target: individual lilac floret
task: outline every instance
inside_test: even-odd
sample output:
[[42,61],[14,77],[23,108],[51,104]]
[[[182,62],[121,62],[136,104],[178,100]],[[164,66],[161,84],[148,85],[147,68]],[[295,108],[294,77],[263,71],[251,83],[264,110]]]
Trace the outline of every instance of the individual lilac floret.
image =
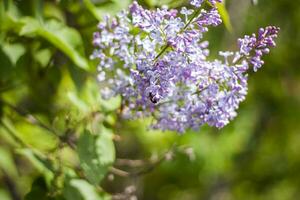
[[[101,85],[101,93],[103,98],[108,99],[119,94],[122,98],[122,116],[129,119],[136,119],[142,117],[153,117],[152,129],[171,130],[183,132],[189,129],[198,130],[202,125],[207,124],[214,127],[221,128],[228,124],[235,116],[240,103],[245,100],[248,88],[247,83],[249,66],[253,66],[255,71],[263,64],[262,55],[269,52],[269,47],[275,46],[275,39],[279,29],[275,27],[268,27],[260,30],[258,36],[246,36],[239,40],[239,51],[235,52],[226,51],[218,53],[225,59],[209,61],[207,57],[209,57],[208,42],[203,40],[203,35],[210,26],[217,26],[222,22],[219,14],[215,6],[216,0],[210,0],[212,7],[207,11],[197,7],[194,11],[183,7],[180,12],[165,7],[154,10],[146,10],[135,2],[130,6],[129,11],[124,11],[118,14],[115,18],[105,17],[98,27],[99,31],[95,33],[93,42],[96,48],[92,57],[100,59],[98,79]],[[190,2],[196,7],[202,6],[202,0],[194,0]]]
[[204,0],[190,0],[190,4],[196,7],[200,7],[202,4]]
[[195,20],[199,28],[202,32],[207,32],[208,30],[207,26],[217,26],[221,24],[222,22],[221,17],[217,9],[214,8],[209,11],[207,11],[203,10],[199,16],[199,17]]
[[274,39],[276,39],[279,31],[279,28],[273,26],[269,26],[265,28],[265,29],[261,28],[258,33],[258,37],[254,34],[251,36],[246,36],[242,39],[238,39],[238,43],[240,50],[240,56],[244,56],[247,57],[252,65],[255,72],[265,63],[262,59],[262,55],[270,53],[270,47],[274,47],[275,43]]

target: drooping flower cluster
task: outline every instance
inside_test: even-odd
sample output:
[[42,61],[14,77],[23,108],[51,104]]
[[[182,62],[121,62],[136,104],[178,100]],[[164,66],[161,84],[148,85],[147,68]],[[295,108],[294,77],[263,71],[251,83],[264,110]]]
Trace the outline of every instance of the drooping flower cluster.
[[103,98],[108,99],[114,96],[121,95],[122,99],[122,113],[125,118],[136,118],[152,116],[154,120],[152,128],[182,132],[189,128],[198,129],[204,124],[219,128],[223,127],[236,116],[236,111],[240,103],[244,100],[247,93],[247,71],[251,66],[255,71],[263,65],[262,55],[269,52],[269,47],[275,46],[274,40],[277,36],[279,29],[275,27],[268,27],[264,29],[260,29],[258,35],[246,36],[238,41],[239,50],[235,52],[220,52],[220,56],[225,58],[221,60],[207,60],[209,53],[208,42],[203,40],[203,34],[208,31],[208,26],[218,26],[222,22],[215,5],[222,0],[209,0],[212,9],[206,10],[202,9],[203,0],[191,0],[190,2],[194,9],[181,8],[180,12],[165,7],[155,10],[146,10],[135,2],[130,6],[129,11],[123,11],[114,18],[107,17],[98,25],[99,31],[94,34],[94,44],[96,48],[92,57],[100,59],[98,79],[102,87],[101,91]]
[[248,58],[249,61],[253,66],[255,73],[264,63],[263,59],[262,61],[262,56],[269,53],[270,51],[269,47],[275,47],[276,45],[274,40],[277,36],[279,29],[280,28],[274,27],[266,27],[268,28],[263,28],[259,29],[258,36],[254,34],[251,36],[246,36],[242,39],[238,39],[238,44],[240,49],[239,54],[238,56],[242,58],[244,57]]

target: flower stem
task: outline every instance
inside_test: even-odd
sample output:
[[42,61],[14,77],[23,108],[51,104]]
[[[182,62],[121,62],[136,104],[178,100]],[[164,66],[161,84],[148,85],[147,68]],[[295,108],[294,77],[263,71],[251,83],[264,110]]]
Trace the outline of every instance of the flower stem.
[[189,20],[185,26],[184,26],[183,30],[184,32],[193,21],[200,13],[202,8],[200,8],[196,10],[193,15]]
[[[181,32],[184,32],[189,26],[193,21],[200,13],[201,12],[201,8],[200,8],[198,9],[197,9],[189,20],[184,27]],[[163,48],[155,58],[154,62],[155,60],[155,63],[162,54],[163,56],[163,54],[168,48],[169,46],[170,48],[170,44],[166,44]]]

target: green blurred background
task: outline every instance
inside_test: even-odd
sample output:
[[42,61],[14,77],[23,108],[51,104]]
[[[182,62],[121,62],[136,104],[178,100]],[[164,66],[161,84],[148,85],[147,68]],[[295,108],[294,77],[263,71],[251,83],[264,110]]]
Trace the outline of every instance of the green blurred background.
[[[300,199],[300,21],[300,1],[275,0],[226,0],[226,7],[232,26],[231,32],[229,24],[211,29],[207,36],[214,56],[218,50],[236,49],[236,38],[258,31],[259,26],[275,25],[282,28],[276,46],[265,59],[265,65],[259,72],[250,74],[248,97],[238,111],[239,115],[231,124],[221,130],[204,127],[198,132],[191,132],[181,135],[170,132],[162,132],[147,130],[149,120],[133,121],[124,121],[119,119],[115,111],[120,103],[118,98],[105,102],[99,96],[99,89],[96,79],[96,64],[88,60],[93,50],[91,42],[93,33],[101,16],[107,13],[113,14],[128,6],[129,0],[92,1],[88,0],[0,0],[0,185],[0,200],[15,200],[24,199],[41,200],[46,199],[89,200],[106,199],[182,200],[291,200]],[[94,153],[87,150],[92,145],[84,140],[80,147],[74,147],[87,126],[94,133],[106,131],[111,133],[100,146],[106,155],[116,151],[116,162],[113,154],[108,159],[108,165],[93,168],[90,176],[82,164],[93,158]],[[176,8],[188,4],[183,0],[144,0],[138,2],[151,9],[164,3]],[[129,177],[120,176],[119,168],[137,174]],[[98,177],[99,185],[93,184],[89,177]],[[81,175],[82,171],[77,168],[82,168],[87,175]]]

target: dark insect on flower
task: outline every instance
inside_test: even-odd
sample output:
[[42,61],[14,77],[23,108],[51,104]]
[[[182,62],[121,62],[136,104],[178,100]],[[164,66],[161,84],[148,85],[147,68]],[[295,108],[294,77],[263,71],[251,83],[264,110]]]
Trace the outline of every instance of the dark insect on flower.
[[150,92],[149,94],[149,98],[150,100],[153,104],[157,104],[159,101],[159,95],[156,94],[155,96],[154,94]]

